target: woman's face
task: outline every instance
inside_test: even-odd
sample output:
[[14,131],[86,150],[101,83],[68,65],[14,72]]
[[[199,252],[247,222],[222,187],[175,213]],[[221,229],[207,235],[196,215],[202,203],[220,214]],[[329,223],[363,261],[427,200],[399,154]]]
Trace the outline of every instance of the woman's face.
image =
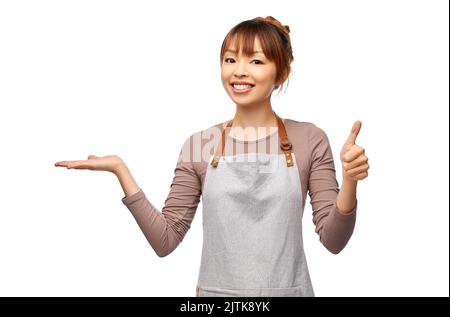
[[248,106],[256,105],[264,102],[269,99],[273,91],[275,85],[276,69],[276,65],[267,59],[262,51],[260,44],[259,39],[255,37],[254,49],[255,53],[251,56],[247,57],[242,55],[242,52],[236,53],[234,43],[232,43],[224,55],[221,66],[221,77],[223,85],[227,93],[237,105]]

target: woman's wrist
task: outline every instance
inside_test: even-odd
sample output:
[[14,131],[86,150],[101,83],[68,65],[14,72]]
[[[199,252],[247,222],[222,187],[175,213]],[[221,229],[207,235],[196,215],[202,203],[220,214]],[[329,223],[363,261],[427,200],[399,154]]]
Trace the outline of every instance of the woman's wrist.
[[112,172],[117,176],[119,176],[118,174],[122,173],[122,174],[128,170],[127,166],[124,161],[121,160],[116,166],[113,170]]
[[116,168],[114,172],[114,173],[117,177],[125,195],[127,197],[131,196],[139,192],[140,188],[134,179],[126,164],[122,161]]
[[337,198],[337,207],[340,212],[345,214],[351,212],[356,204],[356,199],[357,181],[343,177],[342,183]]

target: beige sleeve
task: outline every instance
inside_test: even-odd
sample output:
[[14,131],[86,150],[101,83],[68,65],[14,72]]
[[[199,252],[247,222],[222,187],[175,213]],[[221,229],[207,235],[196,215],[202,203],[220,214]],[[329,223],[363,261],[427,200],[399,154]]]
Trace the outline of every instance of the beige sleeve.
[[315,230],[318,234],[321,242],[329,251],[335,254],[339,253],[346,245],[352,234],[354,229],[356,218],[357,203],[351,212],[347,214],[341,213],[337,208],[337,196],[339,192],[332,152],[328,138],[324,131],[315,126],[310,131],[308,144],[309,144],[311,156],[311,166],[309,178],[309,192],[313,213],[313,222],[316,228]]
[[[142,189],[133,195],[122,198],[122,201],[131,212],[146,238],[158,256],[162,257],[171,253],[181,242],[189,229],[197,209],[200,200],[201,192],[201,185],[200,180],[192,162],[181,159],[184,146],[180,152],[174,172],[173,180],[170,187],[170,191],[161,212],[148,200]],[[190,137],[185,143],[190,141]]]

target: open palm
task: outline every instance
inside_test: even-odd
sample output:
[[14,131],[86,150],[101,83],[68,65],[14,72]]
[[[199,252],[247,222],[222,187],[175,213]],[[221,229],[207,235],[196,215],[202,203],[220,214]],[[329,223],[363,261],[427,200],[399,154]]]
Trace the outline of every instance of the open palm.
[[98,157],[94,155],[89,155],[87,160],[60,161],[55,163],[55,166],[65,167],[68,169],[84,169],[104,171],[108,171],[114,173],[118,170],[117,169],[123,162],[121,158],[115,155],[107,155],[102,157]]

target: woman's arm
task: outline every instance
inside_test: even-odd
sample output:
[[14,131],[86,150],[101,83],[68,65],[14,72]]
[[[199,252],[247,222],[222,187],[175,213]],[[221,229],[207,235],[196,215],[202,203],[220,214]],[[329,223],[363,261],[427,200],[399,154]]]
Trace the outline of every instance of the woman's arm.
[[311,153],[311,163],[309,177],[309,194],[311,198],[311,203],[313,211],[313,222],[316,227],[316,232],[319,236],[321,242],[331,253],[336,254],[343,250],[352,235],[355,226],[357,206],[356,193],[356,187],[344,180],[340,190],[336,178],[336,174],[332,151],[327,135],[323,130],[315,126],[310,130],[309,143],[309,149]]
[[357,182],[367,177],[369,167],[368,158],[365,154],[365,149],[362,147],[355,144],[357,136],[358,135],[362,125],[361,121],[356,121],[353,126],[349,136],[341,150],[340,157],[342,164],[342,175],[343,179],[341,189],[337,198],[337,208],[343,213],[348,213],[352,210],[356,203],[356,192]]
[[337,207],[340,212],[344,214],[350,213],[354,208],[356,204],[356,196],[357,182],[349,180],[343,177],[342,184],[337,197]]
[[119,181],[125,195],[125,197],[128,197],[133,195],[137,193],[140,189],[138,185],[134,179],[127,166],[123,161],[116,169],[114,173],[117,177]]
[[316,226],[316,231],[319,235],[322,243],[329,251],[335,254],[339,253],[347,244],[353,232],[355,224],[357,207],[358,203],[356,195],[357,181],[366,178],[368,174],[368,158],[364,155],[365,149],[355,144],[355,141],[361,127],[361,121],[356,121],[353,126],[351,132],[342,149],[340,155],[342,165],[343,181],[339,190],[335,174],[335,167],[331,148],[329,143],[329,139],[323,130],[317,127],[311,131],[309,143],[312,158],[309,183],[311,202],[313,209],[313,221]]
[[[127,167],[124,165],[117,169],[117,175],[126,196],[122,198],[122,202],[131,212],[146,238],[158,256],[162,257],[166,256],[176,249],[183,239],[189,229],[199,203],[201,194],[201,182],[195,169],[192,160],[184,160],[183,149],[180,153],[174,172],[174,175],[169,194],[160,212],[147,198],[144,192],[138,187]],[[188,137],[183,148],[190,142]]]
[[[175,169],[174,176],[170,191],[161,212],[149,201],[134,179],[127,166],[117,155],[110,155],[99,157],[93,155],[89,155],[87,160],[59,161],[54,164],[58,167],[65,167],[68,169],[85,169],[110,172],[116,175],[120,183],[125,194],[122,201],[133,215],[148,241],[159,257],[164,257],[173,251],[183,239],[189,228],[200,200],[201,190],[201,182],[195,169],[194,168],[192,159],[188,160],[183,160],[182,150]],[[190,138],[184,144],[189,144]]]

